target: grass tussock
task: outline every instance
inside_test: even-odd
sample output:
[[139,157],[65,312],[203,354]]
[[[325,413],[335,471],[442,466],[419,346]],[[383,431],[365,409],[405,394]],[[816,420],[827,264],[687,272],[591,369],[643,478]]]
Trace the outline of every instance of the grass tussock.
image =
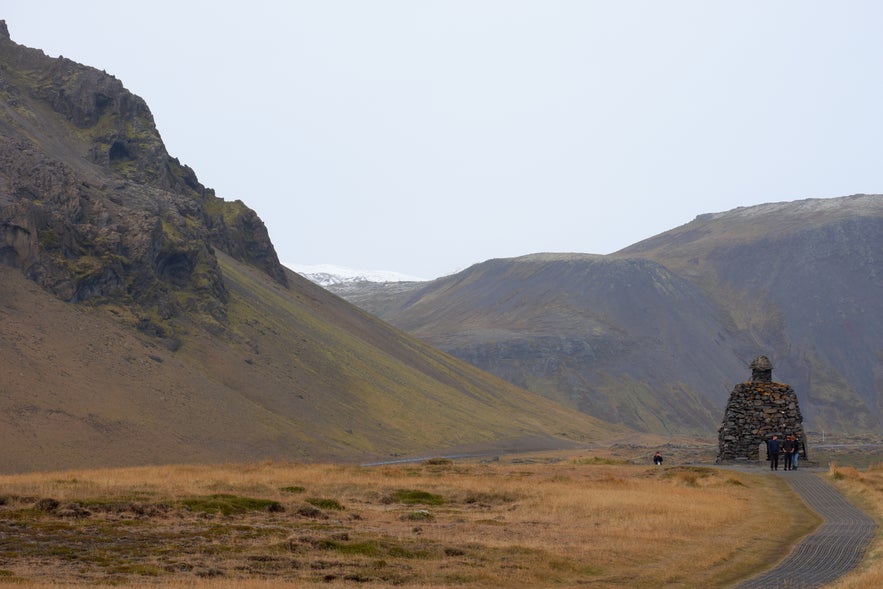
[[244,497],[228,494],[215,494],[209,496],[183,499],[179,503],[187,509],[194,512],[200,512],[209,514],[216,513],[227,516],[235,514],[241,514],[251,511],[283,511],[284,509],[278,501],[273,500]]
[[562,461],[550,464],[492,463],[453,463],[449,461],[378,467],[284,464],[149,467],[0,477],[0,583],[16,583],[39,589],[60,583],[70,587],[95,585],[253,589],[284,586],[436,587],[681,586],[723,586],[769,564],[771,548],[803,535],[809,516],[781,482],[771,477],[713,469],[669,468]]
[[444,497],[427,491],[410,489],[398,489],[389,494],[384,500],[385,503],[399,503],[407,505],[413,505],[417,504],[428,505],[441,505],[445,503]]
[[316,498],[313,497],[305,499],[305,501],[317,508],[326,510],[341,511],[345,510],[345,508],[338,500],[331,498]]

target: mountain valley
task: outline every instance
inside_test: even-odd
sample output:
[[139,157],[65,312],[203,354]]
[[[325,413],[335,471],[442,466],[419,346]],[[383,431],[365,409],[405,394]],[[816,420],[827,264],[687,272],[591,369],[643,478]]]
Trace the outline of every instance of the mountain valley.
[[770,204],[699,216],[694,221],[609,255],[553,253],[484,261],[456,274],[425,283],[340,284],[327,287],[379,317],[472,364],[526,388],[596,416],[645,432],[714,435],[732,386],[750,378],[749,364],[758,354],[771,357],[775,380],[794,386],[809,431],[881,434],[883,381],[883,195],[854,196]]

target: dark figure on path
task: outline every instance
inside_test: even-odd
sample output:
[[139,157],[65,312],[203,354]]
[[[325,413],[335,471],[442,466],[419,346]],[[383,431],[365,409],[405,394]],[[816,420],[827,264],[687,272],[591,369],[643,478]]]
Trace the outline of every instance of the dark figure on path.
[[770,460],[770,464],[771,470],[778,470],[779,455],[781,450],[777,435],[773,435],[771,440],[767,444],[767,449],[768,457]]
[[793,455],[795,451],[795,447],[794,436],[788,434],[782,442],[782,448],[784,463],[784,470],[788,471],[793,469]]
[[801,441],[797,436],[793,436],[794,440],[794,449],[792,465],[792,469],[795,470],[798,468],[798,465],[801,448]]
[[663,461],[663,457],[661,456],[660,452],[657,451],[653,457],[653,463],[656,465],[661,465]]

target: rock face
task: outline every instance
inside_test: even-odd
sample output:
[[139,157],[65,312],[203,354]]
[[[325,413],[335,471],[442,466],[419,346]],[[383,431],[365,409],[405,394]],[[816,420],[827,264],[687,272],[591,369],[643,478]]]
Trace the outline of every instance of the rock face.
[[756,461],[762,458],[762,447],[774,434],[783,440],[785,435],[796,435],[800,442],[801,449],[805,454],[805,443],[806,439],[796,393],[790,385],[772,382],[772,364],[766,356],[759,356],[751,363],[752,377],[750,381],[737,384],[730,395],[722,425],[719,430],[719,462],[748,460]]
[[161,335],[175,315],[187,314],[209,323],[224,322],[228,297],[214,249],[261,269],[285,286],[288,282],[261,219],[240,201],[226,202],[199,183],[193,170],[168,155],[145,101],[126,90],[121,82],[112,76],[62,57],[50,58],[41,51],[13,43],[4,21],[0,21],[0,258],[1,263],[20,269],[27,277],[66,302],[107,303],[131,309],[141,329]]

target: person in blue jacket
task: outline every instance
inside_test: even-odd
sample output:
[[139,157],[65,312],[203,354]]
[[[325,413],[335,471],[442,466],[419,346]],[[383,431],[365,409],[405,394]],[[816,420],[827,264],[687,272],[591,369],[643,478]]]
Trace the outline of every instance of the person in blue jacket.
[[793,469],[793,455],[796,449],[793,435],[786,435],[781,445],[782,446],[782,450],[784,462],[784,470],[788,471]]
[[[792,470],[796,470],[798,467],[799,458],[801,446],[801,442],[800,438],[795,435],[792,437],[794,441],[794,452],[792,458]],[[805,447],[804,452],[805,454]]]

